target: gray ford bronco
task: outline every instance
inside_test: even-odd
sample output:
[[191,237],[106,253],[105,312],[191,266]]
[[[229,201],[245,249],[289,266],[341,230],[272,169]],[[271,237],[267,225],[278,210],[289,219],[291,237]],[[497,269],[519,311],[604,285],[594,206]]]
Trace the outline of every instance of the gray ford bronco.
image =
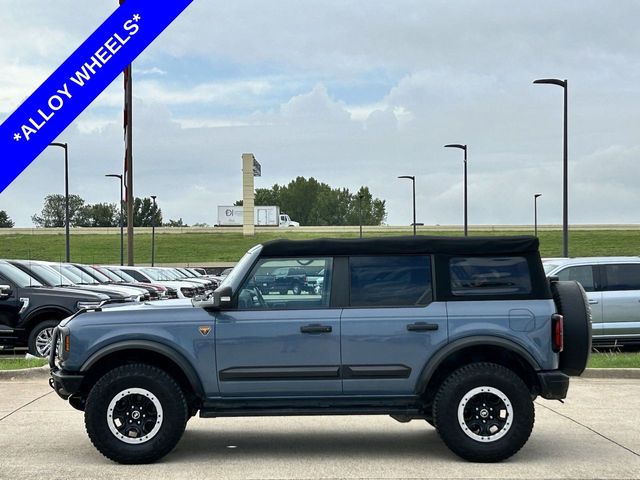
[[[591,319],[584,292],[580,284],[546,279],[535,237],[452,238],[419,236],[360,239],[277,240],[252,247],[209,299],[175,300],[118,307],[94,308],[63,320],[55,331],[50,357],[51,385],[60,396],[84,414],[89,439],[102,454],[119,463],[148,463],[159,459],[176,447],[190,417],[297,415],[389,415],[400,422],[421,420],[435,427],[443,441],[456,454],[469,461],[496,462],[514,455],[526,442],[534,425],[534,398],[565,399],[571,376],[583,373],[591,348]],[[287,267],[323,276],[320,288],[307,292],[282,291],[264,295],[255,279]]]

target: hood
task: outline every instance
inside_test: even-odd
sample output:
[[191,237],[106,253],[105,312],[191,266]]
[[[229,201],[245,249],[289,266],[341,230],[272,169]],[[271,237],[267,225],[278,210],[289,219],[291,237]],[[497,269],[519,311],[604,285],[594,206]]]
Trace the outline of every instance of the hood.
[[61,324],[73,328],[73,324],[80,324],[84,326],[92,324],[100,325],[111,324],[170,323],[196,321],[211,321],[214,315],[201,308],[193,306],[190,299],[175,299],[155,302],[147,302],[111,305],[104,305],[100,311],[89,311],[81,314]]
[[23,292],[27,294],[53,296],[53,297],[75,299],[80,300],[95,301],[99,302],[110,298],[106,295],[96,292],[82,291],[81,289],[57,287],[45,287],[47,286],[37,287],[24,287]]
[[116,289],[112,289],[106,286],[103,286],[99,284],[88,284],[84,285],[75,285],[71,288],[83,290],[89,292],[93,292],[100,295],[104,295],[113,300],[124,300],[128,296],[122,292]]

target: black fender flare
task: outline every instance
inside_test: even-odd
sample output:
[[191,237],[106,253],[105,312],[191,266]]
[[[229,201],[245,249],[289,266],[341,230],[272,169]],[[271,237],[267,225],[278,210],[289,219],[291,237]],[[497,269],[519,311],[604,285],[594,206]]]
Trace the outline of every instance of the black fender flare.
[[184,374],[196,394],[204,399],[204,390],[200,379],[192,365],[187,361],[185,357],[174,349],[168,346],[158,342],[146,340],[127,340],[108,345],[93,353],[83,364],[80,369],[80,372],[87,372],[98,362],[103,358],[118,351],[127,350],[147,350],[162,355],[177,365]]
[[421,394],[425,392],[427,386],[433,375],[441,364],[451,355],[459,351],[469,347],[488,345],[505,349],[522,357],[534,371],[540,371],[541,367],[531,354],[522,346],[511,340],[502,337],[486,336],[471,336],[458,339],[448,344],[436,352],[427,363],[422,370],[418,378],[416,385],[416,393]]
[[46,305],[37,307],[35,310],[30,311],[22,323],[21,327],[29,331],[34,324],[34,319],[41,315],[49,313],[55,314],[56,316],[60,315],[62,316],[61,320],[72,315],[73,312],[62,307],[58,306]]

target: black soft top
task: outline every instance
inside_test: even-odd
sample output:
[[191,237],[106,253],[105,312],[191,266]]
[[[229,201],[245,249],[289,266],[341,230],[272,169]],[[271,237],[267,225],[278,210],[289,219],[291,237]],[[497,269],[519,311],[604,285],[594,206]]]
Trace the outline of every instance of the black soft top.
[[469,255],[522,254],[537,252],[539,245],[538,237],[530,236],[458,237],[436,236],[390,236],[386,237],[337,239],[327,238],[304,240],[275,240],[264,243],[261,256],[271,257],[280,256],[314,256],[359,255],[408,254],[454,254]]

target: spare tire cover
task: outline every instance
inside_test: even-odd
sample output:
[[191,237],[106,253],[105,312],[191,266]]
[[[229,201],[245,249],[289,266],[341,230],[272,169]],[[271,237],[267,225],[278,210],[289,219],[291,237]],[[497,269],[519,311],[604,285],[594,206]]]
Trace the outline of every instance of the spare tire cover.
[[580,376],[586,367],[591,352],[592,338],[591,313],[585,291],[577,281],[556,281],[551,283],[551,288],[558,311],[564,318],[564,348],[560,355],[559,369],[566,374],[572,376]]

